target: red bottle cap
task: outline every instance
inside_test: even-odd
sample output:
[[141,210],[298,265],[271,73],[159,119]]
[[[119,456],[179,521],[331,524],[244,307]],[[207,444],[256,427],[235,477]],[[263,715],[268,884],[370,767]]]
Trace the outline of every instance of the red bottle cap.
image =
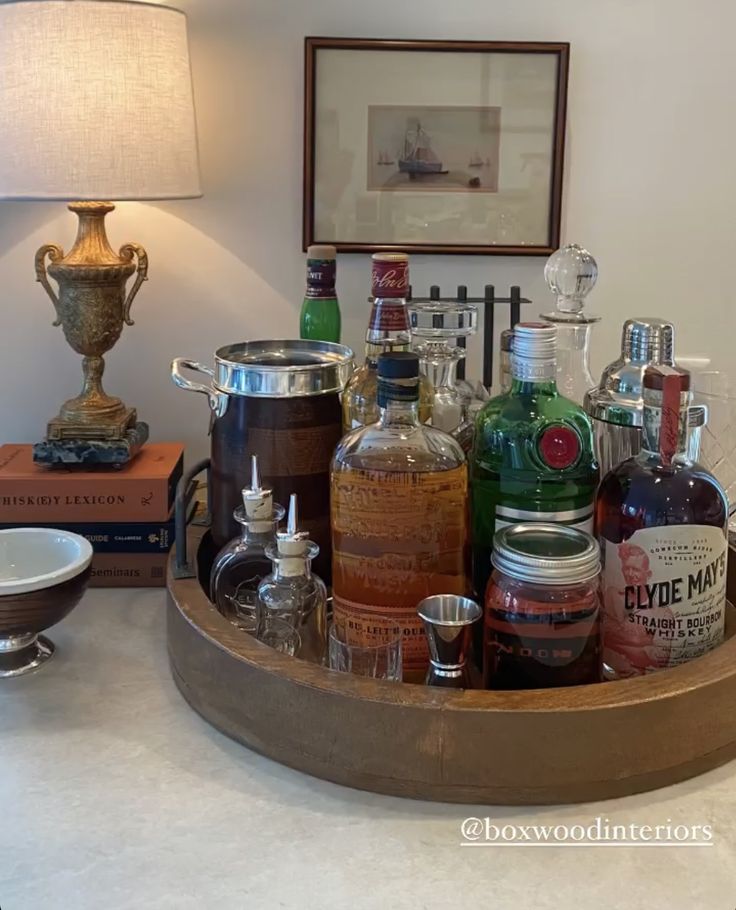
[[372,256],[372,295],[376,298],[406,298],[409,290],[409,258],[407,254],[401,253],[377,253]]

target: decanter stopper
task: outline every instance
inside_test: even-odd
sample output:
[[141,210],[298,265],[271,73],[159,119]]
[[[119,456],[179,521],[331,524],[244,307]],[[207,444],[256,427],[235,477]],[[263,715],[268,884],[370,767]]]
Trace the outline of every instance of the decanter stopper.
[[417,607],[417,612],[424,624],[430,652],[430,665],[425,681],[428,686],[456,688],[470,688],[470,683],[466,657],[471,644],[471,631],[473,624],[483,615],[480,606],[474,601],[468,598],[456,595],[433,595],[422,600]]
[[586,297],[597,281],[598,271],[596,260],[587,250],[576,244],[567,244],[549,257],[544,269],[545,280],[551,292],[556,295],[556,314],[546,314],[545,318],[555,321],[555,316],[559,321],[559,314],[565,314],[569,317],[579,315],[583,309]]
[[[274,508],[273,495],[273,490],[261,486],[261,479],[258,469],[258,455],[250,455],[250,486],[243,488],[242,492],[244,513],[243,517],[252,527],[254,531],[267,531],[275,519],[281,519],[285,511],[277,504]],[[236,519],[239,510],[236,509]]]

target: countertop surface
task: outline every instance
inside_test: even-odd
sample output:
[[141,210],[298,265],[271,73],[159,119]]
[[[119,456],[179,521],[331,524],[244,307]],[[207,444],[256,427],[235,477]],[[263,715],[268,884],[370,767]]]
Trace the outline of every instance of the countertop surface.
[[[255,754],[213,730],[185,704],[171,680],[166,662],[164,590],[91,590],[71,616],[48,633],[58,648],[53,660],[32,676],[0,682],[0,909],[5,910],[107,910],[273,908],[389,908],[393,910],[482,906],[502,910],[580,908],[642,910],[734,910],[736,906],[736,763],[667,789],[619,800],[573,806],[517,808],[420,803],[351,790],[303,776]],[[532,850],[527,843],[466,850],[461,825],[467,817],[480,818],[483,832],[514,824],[516,839],[527,842],[523,827],[607,824],[649,826],[712,826],[696,833],[708,846],[553,846]]]

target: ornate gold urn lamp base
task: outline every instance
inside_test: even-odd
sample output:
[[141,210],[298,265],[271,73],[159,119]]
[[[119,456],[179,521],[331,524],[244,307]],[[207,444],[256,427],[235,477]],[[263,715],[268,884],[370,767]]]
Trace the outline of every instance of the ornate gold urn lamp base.
[[[67,343],[83,357],[83,385],[80,394],[64,403],[58,415],[48,422],[46,441],[34,445],[34,462],[47,465],[100,464],[121,465],[132,458],[148,438],[148,425],[138,421],[136,411],[105,392],[102,385],[104,355],[118,341],[124,325],[133,325],[130,315],[131,305],[147,275],[148,260],[144,248],[134,243],[124,244],[117,254],[110,246],[105,231],[104,216],[115,208],[110,202],[75,202],[68,206],[80,219],[75,244],[65,256],[59,245],[42,245],[35,257],[36,277],[48,294],[56,311],[55,327],[61,324]],[[135,272],[135,279],[126,297],[126,284]],[[57,282],[58,292],[53,289],[48,276]]]

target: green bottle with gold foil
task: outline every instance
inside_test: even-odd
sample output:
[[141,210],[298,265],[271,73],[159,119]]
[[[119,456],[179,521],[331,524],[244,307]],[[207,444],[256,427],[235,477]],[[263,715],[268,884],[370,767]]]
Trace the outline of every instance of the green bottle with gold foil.
[[336,280],[336,248],[330,245],[311,245],[307,252],[307,287],[300,315],[300,338],[339,343],[341,331],[341,318],[338,300],[335,288]]

